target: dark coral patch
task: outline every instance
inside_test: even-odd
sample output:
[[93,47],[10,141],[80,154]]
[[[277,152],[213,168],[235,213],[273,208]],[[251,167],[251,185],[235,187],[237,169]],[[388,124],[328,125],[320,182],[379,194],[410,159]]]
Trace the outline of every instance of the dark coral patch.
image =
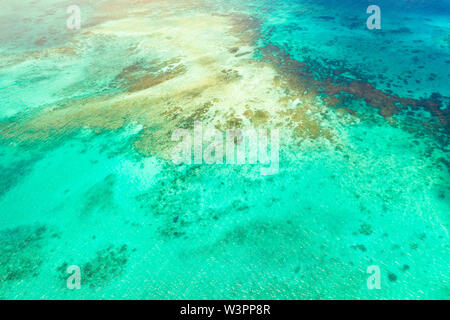
[[[101,287],[105,285],[122,274],[126,266],[129,256],[129,250],[127,246],[128,245],[118,246],[109,245],[107,248],[97,251],[94,258],[80,267],[81,271],[81,285],[85,284],[92,288]],[[65,263],[60,266],[57,269],[60,274],[60,279],[66,279],[67,275],[66,271],[69,264]]]
[[86,283],[93,287],[104,285],[121,274],[124,270],[129,257],[129,251],[127,245],[120,246],[122,247],[109,246],[108,248],[98,251],[94,259],[82,266],[82,271],[84,275]]
[[81,211],[83,215],[88,214],[96,210],[104,211],[109,209],[113,206],[114,196],[114,187],[116,180],[116,176],[111,174],[107,176],[104,180],[90,188],[85,195],[85,200]]
[[42,248],[45,241],[51,235],[46,226],[22,226],[11,229],[8,229],[0,231],[0,283],[6,281],[18,281],[29,278],[36,277],[44,258],[42,252]]
[[9,166],[5,167],[0,164],[0,197],[4,194],[19,182],[21,178],[23,178],[28,172],[30,168],[30,161],[20,161],[13,166]]
[[364,245],[360,244],[356,245],[353,245],[352,248],[356,250],[357,249],[364,252],[368,250],[367,249]]
[[373,232],[371,225],[365,223],[361,225],[359,230],[358,230],[360,234],[367,235],[371,235]]
[[388,275],[388,277],[389,281],[394,282],[397,280],[397,276],[393,273],[391,271]]
[[[450,133],[450,108],[444,106],[442,96],[438,93],[433,93],[429,98],[417,99],[400,97],[394,94],[378,89],[373,85],[367,82],[364,77],[349,69],[344,66],[343,62],[326,60],[327,66],[322,65],[317,61],[311,59],[307,59],[303,62],[298,61],[293,58],[281,47],[273,44],[270,44],[261,49],[261,53],[265,60],[275,66],[289,81],[290,87],[308,90],[310,94],[314,96],[323,95],[323,99],[331,104],[331,106],[343,106],[349,95],[355,98],[365,101],[368,105],[378,109],[378,113],[387,119],[410,107],[414,109],[422,108],[430,111],[438,120],[437,128],[441,127]],[[357,80],[349,79],[343,75],[347,73],[355,75]]]

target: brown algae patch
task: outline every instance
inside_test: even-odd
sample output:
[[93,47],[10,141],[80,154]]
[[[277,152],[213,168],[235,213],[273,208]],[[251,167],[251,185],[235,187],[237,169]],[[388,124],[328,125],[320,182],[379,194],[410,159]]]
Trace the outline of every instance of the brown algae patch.
[[[408,107],[417,108],[424,108],[432,113],[437,119],[439,123],[434,127],[442,127],[449,132],[449,120],[450,108],[444,108],[440,94],[434,93],[428,98],[419,99],[405,98],[378,89],[373,85],[362,80],[351,80],[338,75],[347,72],[354,74],[354,72],[345,68],[326,70],[318,73],[326,75],[334,73],[334,77],[325,76],[318,80],[314,75],[319,70],[315,70],[309,65],[293,59],[284,49],[276,45],[270,44],[261,49],[264,59],[277,69],[278,73],[283,76],[275,78],[275,85],[280,86],[287,86],[294,91],[289,92],[291,100],[295,94],[300,99],[304,100],[311,104],[316,97],[320,96],[322,100],[329,106],[334,107],[340,107],[340,112],[345,111],[354,116],[358,116],[356,112],[347,108],[342,108],[346,103],[346,99],[350,97],[362,100],[368,105],[378,110],[378,114],[382,115],[390,124],[396,124],[392,117],[400,113],[403,109]],[[304,93],[298,96],[299,91]]]
[[217,15],[187,12],[176,15],[162,15],[138,16],[110,21],[92,27],[78,39],[78,46],[82,46],[83,41],[92,45],[96,37],[135,37],[140,54],[155,57],[151,63],[136,61],[119,71],[111,86],[120,88],[121,92],[73,100],[47,107],[21,121],[11,121],[0,124],[0,135],[16,142],[26,142],[41,141],[72,133],[83,128],[90,128],[99,132],[103,130],[117,130],[131,122],[142,125],[143,129],[136,138],[135,147],[142,154],[169,158],[172,145],[171,134],[176,128],[191,128],[195,121],[202,121],[204,125],[224,130],[228,129],[252,127],[281,128],[299,142],[303,139],[332,138],[332,129],[322,129],[324,106],[314,99],[317,93],[312,89],[310,83],[299,83],[290,73],[276,67],[269,61],[256,61],[248,54],[239,56],[238,52],[251,52],[255,51],[254,42],[258,37],[259,22],[242,15]]
[[119,86],[126,89],[130,92],[134,92],[144,90],[169,80],[174,78],[186,72],[186,68],[182,65],[178,65],[179,59],[173,59],[159,63],[154,63],[150,66],[146,66],[140,63],[136,63],[123,69],[115,79],[115,82],[119,82]]

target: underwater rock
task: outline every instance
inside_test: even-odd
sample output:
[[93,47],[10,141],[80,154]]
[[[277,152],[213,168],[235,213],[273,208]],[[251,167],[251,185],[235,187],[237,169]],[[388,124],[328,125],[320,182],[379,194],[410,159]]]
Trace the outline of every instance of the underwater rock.
[[365,235],[371,235],[373,232],[371,225],[365,223],[360,226],[359,233]]
[[393,273],[391,271],[388,275],[388,278],[391,282],[395,282],[397,280],[397,276]]

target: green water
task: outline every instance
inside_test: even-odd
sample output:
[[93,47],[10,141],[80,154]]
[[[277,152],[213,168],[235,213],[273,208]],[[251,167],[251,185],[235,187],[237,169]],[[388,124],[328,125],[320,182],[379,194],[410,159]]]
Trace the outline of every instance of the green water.
[[[414,7],[400,20],[388,20],[395,10],[386,10],[386,32],[375,36],[364,29],[365,6],[331,6],[334,2],[284,1],[277,3],[255,0],[245,5],[211,0],[201,4],[191,0],[181,7],[175,2],[155,2],[130,8],[119,0],[117,9],[84,4],[82,29],[76,32],[65,29],[67,1],[46,1],[40,4],[9,4],[1,17],[6,22],[0,36],[0,299],[448,299],[450,295],[449,206],[450,189],[448,143],[449,73],[449,11],[442,9],[426,13],[429,20],[422,29]],[[158,133],[172,126],[171,118],[154,115],[160,103],[169,109],[179,105],[182,114],[192,112],[188,104],[198,98],[245,101],[245,84],[232,91],[214,90],[222,81],[201,92],[182,92],[193,83],[202,83],[206,56],[222,67],[220,43],[235,39],[220,38],[222,29],[229,30],[227,16],[239,14],[261,19],[253,48],[248,43],[238,52],[252,51],[236,68],[255,93],[252,102],[273,106],[264,95],[265,73],[247,75],[252,65],[264,61],[260,49],[272,43],[283,48],[290,58],[309,65],[318,82],[342,60],[348,70],[344,77],[361,80],[405,98],[424,99],[439,92],[442,111],[431,111],[425,106],[403,106],[391,117],[384,117],[369,102],[349,96],[339,107],[328,105],[315,96],[312,118],[331,130],[333,138],[282,139],[278,174],[262,177],[259,165],[175,165],[163,153],[169,147],[160,142]],[[81,267],[81,289],[71,291],[66,285],[68,265]],[[375,265],[381,269],[381,289],[369,290],[367,267]],[[135,89],[133,79],[118,76],[129,66],[146,66],[129,77],[142,79],[151,90]],[[193,39],[181,45],[171,40],[185,28]],[[174,66],[163,62],[178,57],[187,71],[177,74]],[[351,108],[360,116],[340,115],[338,107]],[[265,124],[270,130],[285,122],[281,117]],[[196,19],[192,26],[180,24],[177,16]],[[166,74],[174,78],[145,78],[145,74]],[[361,17],[362,27],[349,28],[354,18]],[[411,32],[392,32],[407,24]],[[413,74],[405,83],[401,77],[409,71]],[[137,99],[149,99],[141,108]],[[202,30],[204,20],[211,33]],[[392,54],[407,49],[402,56]]]

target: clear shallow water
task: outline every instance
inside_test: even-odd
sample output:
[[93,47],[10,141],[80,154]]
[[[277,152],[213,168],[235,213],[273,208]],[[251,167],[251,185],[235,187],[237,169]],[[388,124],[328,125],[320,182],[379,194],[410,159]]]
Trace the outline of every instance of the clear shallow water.
[[[366,2],[308,1],[252,1],[244,5],[228,1],[157,1],[150,3],[99,2],[94,6],[81,3],[83,23],[79,32],[65,29],[65,0],[38,4],[12,5],[2,13],[8,25],[0,33],[0,189],[0,297],[7,299],[49,298],[234,299],[414,299],[449,298],[449,168],[448,145],[449,71],[449,2],[401,1],[395,5],[381,0],[382,30],[365,30]],[[282,133],[279,174],[261,177],[258,165],[174,165],[167,154],[171,151],[170,134],[176,128],[191,128],[195,120],[224,130],[239,127],[279,128]],[[74,291],[66,288],[67,265],[81,266],[83,288]],[[381,270],[381,290],[368,290],[366,267],[377,264]]]

